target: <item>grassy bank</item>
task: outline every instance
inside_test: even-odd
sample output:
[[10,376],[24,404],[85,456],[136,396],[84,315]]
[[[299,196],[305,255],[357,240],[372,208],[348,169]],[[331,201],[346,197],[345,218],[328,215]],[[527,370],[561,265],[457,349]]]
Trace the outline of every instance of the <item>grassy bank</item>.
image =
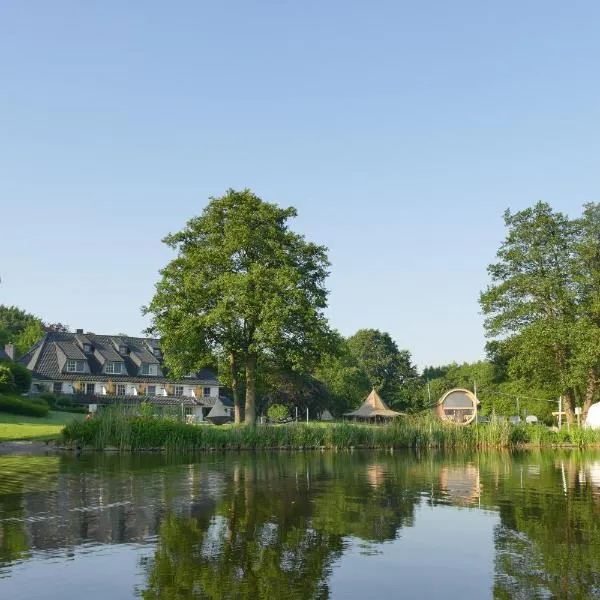
[[78,415],[62,412],[54,412],[50,411],[45,417],[35,417],[18,415],[0,412],[0,441],[33,439],[40,440],[55,438],[60,438],[63,427],[68,423],[74,419],[82,419],[84,415]]
[[358,448],[489,448],[525,445],[546,446],[565,444],[580,446],[600,444],[600,432],[573,428],[569,431],[553,432],[542,426],[513,425],[502,423],[460,427],[445,425],[429,417],[403,419],[386,426],[373,426],[349,423],[321,424],[303,424],[217,427],[209,425],[195,426],[172,421],[140,417],[130,417],[118,411],[107,411],[103,416],[88,422],[74,422],[65,427],[63,437],[66,442],[90,448],[103,449],[110,447],[125,450],[160,449],[171,451],[226,449],[235,450],[275,449],[281,448],[298,449],[328,448],[333,449]]

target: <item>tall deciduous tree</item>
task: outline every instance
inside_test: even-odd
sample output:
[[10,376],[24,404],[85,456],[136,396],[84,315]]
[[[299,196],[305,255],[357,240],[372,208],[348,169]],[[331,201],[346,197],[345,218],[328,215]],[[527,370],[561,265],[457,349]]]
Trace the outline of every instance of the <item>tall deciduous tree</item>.
[[296,210],[265,202],[248,190],[239,191],[229,190],[223,197],[211,199],[201,216],[192,218],[182,231],[167,236],[163,241],[177,252],[177,257],[163,269],[153,299],[145,311],[152,315],[152,328],[161,335],[168,366],[180,373],[202,365],[210,354],[225,354],[229,360],[236,418],[240,420],[239,373],[245,376],[245,422],[254,424],[257,362],[265,358],[291,370],[305,370],[317,359],[322,348],[327,346],[329,330],[323,311],[326,306],[327,292],[324,285],[329,265],[324,247],[306,241],[303,236],[289,230],[287,221],[296,216]]
[[600,338],[600,206],[587,204],[581,219],[571,220],[562,213],[553,211],[548,204],[540,202],[535,206],[513,214],[508,211],[504,215],[508,234],[497,255],[500,261],[487,268],[493,282],[479,298],[486,318],[487,335],[499,339],[509,352],[508,371],[511,378],[528,380],[544,389],[552,388],[566,400],[565,406],[568,420],[572,420],[576,403],[582,403],[584,415],[597,394],[597,382],[600,366],[597,350]]
[[389,334],[375,329],[361,329],[348,339],[348,348],[366,374],[372,387],[376,388],[387,400],[391,405],[404,408],[403,403],[401,386],[406,382],[417,377],[417,371],[412,362],[410,352],[406,350],[400,350]]

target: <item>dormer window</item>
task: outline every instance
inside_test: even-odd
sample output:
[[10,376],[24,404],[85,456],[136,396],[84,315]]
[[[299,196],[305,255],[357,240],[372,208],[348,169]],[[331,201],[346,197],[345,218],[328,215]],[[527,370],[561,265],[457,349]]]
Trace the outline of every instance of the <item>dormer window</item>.
[[155,376],[158,375],[158,365],[156,364],[143,363],[142,368],[142,374],[147,375]]
[[125,345],[119,345],[119,352],[121,355],[125,355],[128,354],[128,347]]
[[92,352],[92,348],[91,344],[87,343],[84,343],[83,345],[83,349],[84,353],[90,353]]
[[161,351],[159,347],[155,346],[154,348],[153,346],[153,353],[155,357],[160,357],[161,355]]
[[67,372],[84,372],[85,368],[85,362],[80,360],[68,360],[66,364],[66,368]]
[[108,362],[106,365],[105,372],[108,374],[119,374],[123,373],[123,366],[124,366],[122,362]]

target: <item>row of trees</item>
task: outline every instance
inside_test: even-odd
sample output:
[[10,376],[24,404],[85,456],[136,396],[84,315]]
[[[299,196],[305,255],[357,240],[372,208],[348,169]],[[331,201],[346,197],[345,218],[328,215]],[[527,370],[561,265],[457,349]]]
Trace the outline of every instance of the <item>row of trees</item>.
[[407,350],[400,350],[387,332],[365,329],[346,339],[330,329],[324,314],[327,302],[326,278],[329,266],[325,247],[313,243],[289,229],[288,221],[296,216],[296,210],[264,202],[249,190],[227,192],[223,197],[211,199],[201,215],[190,220],[182,231],[168,236],[164,240],[178,255],[163,269],[152,301],[144,310],[152,319],[151,331],[161,336],[169,368],[179,375],[218,359],[221,377],[232,389],[236,419],[252,423],[265,401],[318,409],[331,406],[339,412],[356,406],[374,386],[394,408],[420,410],[436,400],[444,389],[457,385],[470,388],[477,380],[484,412],[513,413],[522,406],[549,419],[557,395],[565,396],[568,420],[572,420],[575,406],[581,403],[585,413],[598,394],[600,323],[600,205],[586,205],[582,217],[573,220],[543,203],[517,213],[505,212],[507,236],[498,253],[498,262],[490,266],[491,285],[479,297],[486,320],[488,360],[470,365],[449,365],[427,369],[419,376]]
[[68,331],[69,327],[61,323],[48,323],[36,316],[22,309],[15,306],[0,305],[0,347],[3,348],[7,344],[14,344],[17,356],[21,356],[27,352],[30,348],[42,338],[45,332],[52,331]]
[[[163,239],[177,256],[162,269],[153,299],[143,311],[152,318],[149,331],[160,336],[168,367],[178,376],[208,365],[218,365],[220,378],[232,389],[236,420],[251,423],[268,402],[317,411],[327,408],[339,413],[357,406],[373,386],[396,410],[424,410],[451,386],[472,387],[476,381],[484,412],[513,413],[521,407],[550,420],[556,398],[563,395],[568,419],[572,421],[575,406],[582,405],[584,414],[598,398],[600,327],[600,204],[587,204],[581,216],[573,220],[542,202],[525,210],[503,215],[508,233],[498,252],[498,261],[489,267],[491,283],[480,297],[488,337],[488,360],[472,364],[429,367],[419,376],[408,350],[401,350],[387,332],[364,328],[347,339],[331,329],[324,315],[328,293],[325,284],[329,267],[326,248],[309,241],[288,227],[297,210],[266,203],[249,190],[229,190],[222,198],[212,198],[200,216],[191,219],[182,230]],[[49,324],[15,307],[0,306],[0,343],[14,342],[19,354],[26,352],[47,330],[67,330],[62,324]]]

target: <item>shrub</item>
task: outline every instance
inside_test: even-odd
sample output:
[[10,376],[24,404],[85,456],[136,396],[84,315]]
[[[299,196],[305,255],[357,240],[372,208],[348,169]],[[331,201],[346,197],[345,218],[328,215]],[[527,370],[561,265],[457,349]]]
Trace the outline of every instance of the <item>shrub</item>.
[[9,363],[0,363],[0,393],[12,393],[16,391],[15,381]]
[[48,403],[52,410],[60,412],[68,412],[72,413],[85,414],[88,412],[87,407],[78,404],[74,404],[69,396],[62,395],[58,396],[48,393],[42,393],[36,397],[42,399],[47,403]]
[[14,379],[15,391],[20,394],[24,394],[28,392],[31,386],[32,376],[30,371],[23,365],[16,363],[7,363],[10,369]]
[[38,417],[43,417],[47,415],[49,411],[49,407],[45,402],[42,404],[43,401],[33,402],[27,399],[18,397],[10,396],[0,395],[0,412],[5,412],[18,415]]
[[273,421],[283,421],[289,417],[289,412],[287,406],[280,404],[273,404],[268,408],[267,413],[268,418]]

